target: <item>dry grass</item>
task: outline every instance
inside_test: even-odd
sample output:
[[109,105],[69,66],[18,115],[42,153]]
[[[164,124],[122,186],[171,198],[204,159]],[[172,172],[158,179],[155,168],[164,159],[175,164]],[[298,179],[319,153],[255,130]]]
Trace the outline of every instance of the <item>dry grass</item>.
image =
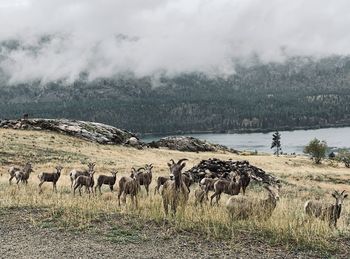
[[[302,210],[304,202],[310,198],[319,198],[331,200],[330,194],[333,189],[350,191],[349,185],[350,171],[341,165],[327,164],[316,166],[308,158],[300,156],[295,157],[251,156],[242,157],[230,154],[204,153],[188,153],[158,149],[140,150],[116,146],[102,146],[66,136],[52,133],[6,130],[0,129],[0,174],[0,208],[17,207],[43,208],[44,213],[41,218],[33,218],[33,223],[48,226],[53,226],[76,230],[90,227],[97,221],[111,217],[116,214],[124,217],[137,218],[141,221],[151,221],[162,225],[166,224],[173,231],[188,231],[206,234],[208,238],[219,238],[239,242],[240,237],[247,236],[270,243],[296,249],[308,249],[329,252],[334,251],[343,240],[350,238],[350,203],[346,202],[337,230],[330,229],[327,223],[305,217]],[[153,194],[156,176],[169,174],[166,164],[171,158],[179,159],[184,157],[189,158],[186,169],[191,167],[203,159],[214,157],[222,159],[245,159],[282,179],[285,183],[280,194],[281,199],[271,218],[265,221],[259,219],[231,221],[228,216],[224,207],[227,196],[221,197],[220,206],[211,207],[206,205],[202,208],[194,206],[194,195],[192,191],[189,203],[185,210],[180,210],[176,216],[164,220],[161,197]],[[139,200],[139,209],[133,209],[128,198],[127,206],[117,206],[116,192],[110,193],[105,185],[103,195],[89,198],[86,194],[81,197],[73,197],[70,190],[69,171],[73,168],[80,168],[90,160],[96,162],[97,175],[101,173],[107,173],[113,169],[118,169],[117,181],[121,176],[128,175],[132,166],[142,166],[146,163],[154,163],[154,178],[149,198],[143,188]],[[15,184],[9,187],[7,168],[13,164],[23,164],[29,160],[33,162],[35,172],[31,176],[27,187],[21,185],[19,190]],[[43,186],[44,193],[39,196],[37,175],[42,171],[52,170],[58,162],[64,166],[63,174],[58,182],[58,194],[52,193],[52,184],[46,183]],[[259,185],[250,185],[247,192],[247,196],[261,197],[267,195]]]

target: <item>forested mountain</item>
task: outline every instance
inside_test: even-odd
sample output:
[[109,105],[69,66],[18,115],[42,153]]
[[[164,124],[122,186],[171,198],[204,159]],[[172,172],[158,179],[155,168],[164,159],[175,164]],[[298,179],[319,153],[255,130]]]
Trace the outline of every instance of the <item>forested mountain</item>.
[[183,74],[175,77],[151,77],[137,78],[127,75],[116,78],[105,78],[92,81],[85,80],[86,75],[82,74],[80,80],[68,85],[62,82],[52,82],[45,85],[35,81],[28,84],[8,85],[5,80],[0,80],[0,118],[18,118],[24,113],[29,113],[31,117],[55,118],[60,117],[102,122],[139,133],[167,133],[209,131],[222,132],[248,130],[286,129],[350,125],[350,57],[334,56],[317,60],[305,57],[290,58],[283,63],[271,63],[265,64],[258,61],[248,65],[237,62],[235,74],[229,77],[215,77],[194,73]]

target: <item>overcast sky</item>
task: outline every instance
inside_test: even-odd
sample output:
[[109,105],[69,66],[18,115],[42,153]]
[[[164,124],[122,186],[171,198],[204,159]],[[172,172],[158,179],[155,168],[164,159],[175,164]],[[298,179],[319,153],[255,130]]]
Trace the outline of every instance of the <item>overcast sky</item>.
[[[139,76],[166,73],[171,76],[178,73],[195,71],[209,73],[213,75],[226,75],[234,73],[233,58],[248,58],[253,55],[258,55],[264,62],[275,61],[282,62],[286,56],[301,55],[311,55],[319,57],[335,54],[350,55],[350,0],[172,0],[0,0],[0,42],[12,39],[19,39],[23,47],[12,51],[2,47],[0,62],[0,66],[5,73],[10,76],[11,83],[16,83],[39,79],[47,81],[63,78],[73,81],[83,71],[88,71],[91,79],[98,77],[107,77],[127,71]],[[44,35],[49,35],[51,40],[40,44],[40,38]]]

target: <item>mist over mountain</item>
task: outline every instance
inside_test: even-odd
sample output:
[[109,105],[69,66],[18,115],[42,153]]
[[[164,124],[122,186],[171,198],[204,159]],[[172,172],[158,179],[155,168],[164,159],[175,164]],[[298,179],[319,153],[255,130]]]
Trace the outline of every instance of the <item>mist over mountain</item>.
[[348,46],[350,18],[348,14],[350,3],[344,0],[334,2],[323,0],[268,1],[256,0],[183,0],[177,1],[165,0],[103,1],[83,0],[0,0],[0,97],[0,118],[20,117],[23,112],[35,117],[63,117],[104,122],[138,132],[169,132],[259,130],[336,126],[349,125],[349,82],[350,50]]
[[50,118],[61,117],[102,122],[142,133],[165,133],[210,131],[215,132],[286,129],[350,125],[350,57],[334,56],[317,60],[305,57],[290,58],[284,63],[257,63],[249,66],[236,64],[236,73],[228,77],[213,77],[200,73],[192,73],[182,74],[175,77],[160,76],[156,78],[149,76],[138,78],[129,74],[113,78],[101,78],[90,81],[86,79],[87,75],[81,74],[80,79],[69,85],[65,82],[59,81],[43,84],[39,81],[28,84],[4,86],[0,88],[1,117],[18,117],[27,112],[33,116]]

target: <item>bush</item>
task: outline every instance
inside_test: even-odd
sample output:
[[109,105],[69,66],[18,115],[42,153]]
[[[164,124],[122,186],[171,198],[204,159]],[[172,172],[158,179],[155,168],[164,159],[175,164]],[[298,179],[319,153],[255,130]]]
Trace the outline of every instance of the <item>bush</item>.
[[326,142],[325,141],[321,141],[316,138],[312,140],[311,140],[307,146],[305,146],[304,151],[304,153],[311,155],[312,158],[316,164],[320,164],[322,159],[325,158],[327,149],[328,147]]
[[343,149],[339,150],[337,155],[336,157],[337,161],[343,162],[347,168],[350,168],[350,151],[346,149]]

